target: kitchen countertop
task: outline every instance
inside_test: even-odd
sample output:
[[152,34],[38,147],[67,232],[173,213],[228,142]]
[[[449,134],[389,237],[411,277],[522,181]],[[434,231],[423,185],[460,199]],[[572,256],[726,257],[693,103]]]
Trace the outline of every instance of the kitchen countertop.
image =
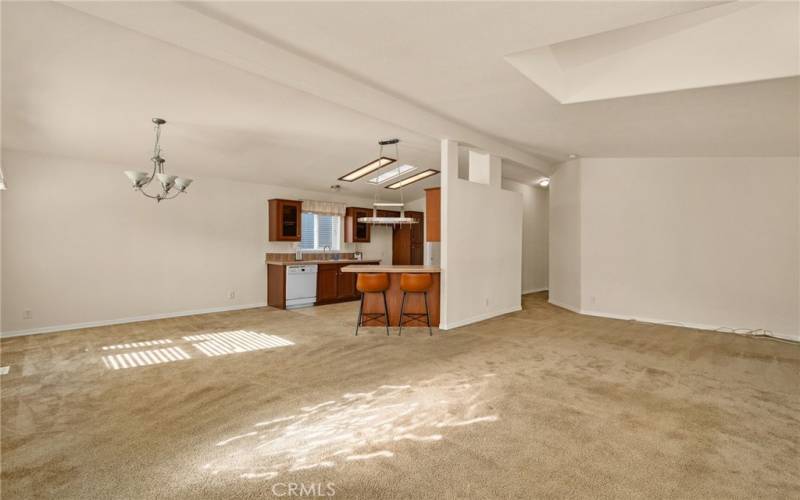
[[[350,259],[341,259],[337,260],[333,259],[327,259],[325,260],[314,260],[292,261],[267,261],[266,263],[270,265],[288,266],[289,265],[301,265],[324,264],[337,264],[380,263],[380,259],[364,259],[360,260]],[[375,267],[374,265],[369,267]]]
[[419,265],[373,265],[369,266],[349,265],[342,268],[342,272],[365,273],[374,273],[378,272],[383,273],[441,273],[441,268],[437,266]]

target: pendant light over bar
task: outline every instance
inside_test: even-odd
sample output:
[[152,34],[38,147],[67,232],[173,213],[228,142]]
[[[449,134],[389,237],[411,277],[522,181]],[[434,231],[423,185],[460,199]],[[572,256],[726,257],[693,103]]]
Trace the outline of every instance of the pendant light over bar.
[[[373,215],[370,217],[359,217],[356,221],[376,225],[391,225],[393,226],[407,224],[412,224],[419,223],[415,218],[405,216],[405,204],[402,202],[398,203],[376,202],[373,205]],[[378,210],[384,208],[399,208],[400,212],[399,217],[385,216],[378,216]]]
[[390,158],[383,155],[383,146],[394,145],[397,153],[397,144],[399,143],[399,139],[389,139],[391,140],[379,141],[380,150],[378,158],[355,170],[339,178],[340,181],[353,182],[396,161],[396,158]]
[[389,185],[385,188],[394,190],[399,189],[406,186],[424,179],[439,173],[439,171],[431,169],[429,169]]

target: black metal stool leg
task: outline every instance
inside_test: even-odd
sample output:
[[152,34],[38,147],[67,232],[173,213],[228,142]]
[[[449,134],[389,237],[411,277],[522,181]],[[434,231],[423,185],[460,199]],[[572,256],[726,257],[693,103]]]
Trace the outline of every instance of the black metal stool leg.
[[429,329],[429,335],[432,336],[432,331],[430,321],[430,317],[427,302],[427,292],[423,292],[424,296],[425,309],[426,315],[427,324]]
[[401,308],[399,320],[399,337],[402,333],[403,319],[404,310],[404,306],[406,298],[406,293],[407,292],[403,291],[403,295],[401,303]]
[[364,299],[364,292],[363,294],[362,292],[360,301],[359,312],[357,320],[355,332],[355,336],[357,336],[359,327],[362,319],[362,315]]
[[388,308],[386,296],[385,291],[383,293],[382,291],[384,304],[384,309],[385,323],[387,336],[391,335],[390,334],[389,325],[389,321]]

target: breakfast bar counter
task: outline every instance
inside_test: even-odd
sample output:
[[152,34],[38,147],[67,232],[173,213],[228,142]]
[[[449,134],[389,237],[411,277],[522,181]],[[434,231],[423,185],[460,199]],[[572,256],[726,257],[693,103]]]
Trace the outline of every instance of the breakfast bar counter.
[[[432,284],[427,293],[427,304],[432,326],[438,326],[440,313],[440,277],[441,269],[437,266],[411,265],[348,265],[341,268],[342,273],[386,273],[389,278],[389,287],[386,291],[386,298],[389,311],[388,313],[390,326],[399,326],[401,305],[403,296],[403,292],[400,287],[400,278],[403,273],[429,273],[432,277]],[[365,294],[363,312],[379,314],[384,312],[383,302],[381,294]],[[413,293],[406,296],[405,313],[416,313],[425,314],[425,305],[422,294]],[[424,319],[415,319],[411,320],[407,318],[404,327],[426,327]],[[383,326],[383,321],[379,319],[369,319],[365,317],[362,321],[362,326]]]
[[350,265],[342,268],[342,272],[369,273],[375,273],[379,272],[384,273],[440,273],[441,269],[437,266],[417,265],[374,265],[370,266],[354,265]]

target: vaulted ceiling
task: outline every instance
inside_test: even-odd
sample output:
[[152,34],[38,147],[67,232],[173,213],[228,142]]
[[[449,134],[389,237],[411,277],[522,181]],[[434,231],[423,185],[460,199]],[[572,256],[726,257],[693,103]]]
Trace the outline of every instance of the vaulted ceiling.
[[[588,156],[780,156],[800,154],[797,3],[746,5],[712,2],[318,3],[227,2],[213,3],[132,2],[2,3],[3,147],[47,152],[129,166],[147,165],[152,136],[149,118],[161,115],[169,121],[162,137],[169,166],[176,172],[198,176],[215,176],[325,191],[341,175],[377,156],[377,139],[399,136],[401,161],[423,168],[439,168],[438,140],[446,136],[504,156],[507,176],[526,181],[551,173],[553,165],[573,153]],[[409,187],[405,194],[411,199],[439,180],[434,178]],[[366,183],[355,183],[344,188],[360,195],[373,192]]]

